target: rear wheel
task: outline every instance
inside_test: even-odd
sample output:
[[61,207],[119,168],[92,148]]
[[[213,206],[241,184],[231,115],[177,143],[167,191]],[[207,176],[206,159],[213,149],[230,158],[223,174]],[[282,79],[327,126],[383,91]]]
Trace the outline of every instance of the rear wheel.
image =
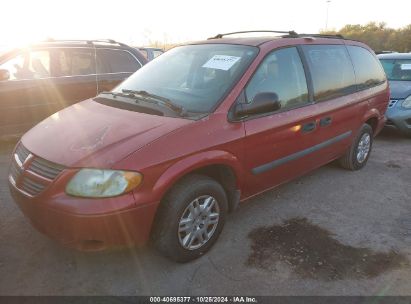
[[191,175],[184,178],[177,184],[173,188],[166,196],[162,203],[157,217],[152,236],[154,244],[159,251],[168,257],[179,262],[186,262],[198,258],[210,249],[217,239],[223,227],[228,204],[225,192],[221,185],[214,180],[206,176],[198,175]]
[[365,166],[367,162],[371,152],[373,140],[373,131],[370,125],[364,124],[361,128],[358,134],[350,147],[347,151],[344,156],[339,159],[340,165],[344,168],[354,171],[354,170],[358,170]]

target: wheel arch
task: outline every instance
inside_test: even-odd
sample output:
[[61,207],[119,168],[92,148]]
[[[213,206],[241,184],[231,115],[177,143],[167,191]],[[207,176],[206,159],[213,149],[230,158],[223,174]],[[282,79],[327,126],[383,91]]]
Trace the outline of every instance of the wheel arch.
[[363,119],[363,123],[370,125],[373,131],[374,136],[375,136],[378,130],[378,127],[381,115],[377,109],[371,109],[364,115]]
[[226,193],[230,211],[234,210],[237,206],[240,200],[241,186],[243,184],[242,175],[242,169],[238,160],[235,156],[228,152],[224,151],[208,151],[193,155],[192,155],[179,161],[171,166],[162,174],[153,187],[153,191],[159,194],[161,201],[173,187],[177,183],[184,177],[191,174],[200,174],[208,176],[219,182],[224,189]]

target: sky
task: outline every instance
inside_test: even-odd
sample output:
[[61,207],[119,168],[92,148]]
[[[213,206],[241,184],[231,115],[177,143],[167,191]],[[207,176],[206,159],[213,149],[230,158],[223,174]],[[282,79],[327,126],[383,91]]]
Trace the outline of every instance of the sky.
[[1,15],[0,46],[18,46],[50,38],[57,39],[112,39],[136,46],[148,45],[155,40],[164,43],[181,43],[186,41],[201,40],[219,33],[246,30],[294,30],[301,33],[317,33],[326,27],[328,6],[328,29],[339,29],[346,24],[365,24],[371,21],[384,22],[390,27],[399,28],[411,23],[409,16],[411,0],[392,0],[383,4],[375,0],[329,0],[285,0],[279,1],[257,0],[248,1],[216,0],[199,1],[193,0],[147,0],[143,1],[131,0],[100,1],[74,0],[67,1],[55,0],[3,0],[1,4]]

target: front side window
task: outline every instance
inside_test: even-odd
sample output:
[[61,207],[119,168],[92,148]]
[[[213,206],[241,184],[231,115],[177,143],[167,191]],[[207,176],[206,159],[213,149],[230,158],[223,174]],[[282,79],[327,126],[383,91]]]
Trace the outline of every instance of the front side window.
[[139,69],[141,66],[137,60],[129,53],[125,51],[120,50],[98,49],[97,52],[97,57],[98,67],[97,71],[99,74],[110,73],[121,73],[125,72],[132,73]]
[[22,72],[24,67],[25,60],[25,56],[22,54],[20,54],[0,65],[0,69],[4,70],[3,69],[8,71],[10,76],[8,80],[16,80],[20,79],[22,78],[19,78],[23,76]]
[[376,58],[367,50],[361,47],[355,46],[347,46],[350,56],[354,65],[356,76],[358,88],[360,90],[369,88],[380,84],[384,82],[386,78],[380,64]]
[[353,93],[356,91],[355,76],[351,61],[344,45],[306,45],[302,47],[310,69],[312,78],[314,93],[314,97],[315,101],[323,101]]
[[280,110],[288,109],[298,107],[309,103],[307,84],[303,66],[300,57],[296,48],[292,47],[275,51],[267,56],[260,65],[247,86],[245,91],[247,103],[252,103],[254,98],[258,93],[269,92],[276,93],[281,104]]
[[393,81],[411,81],[411,59],[380,59],[380,61],[387,76],[388,80]]
[[155,60],[144,66],[113,90],[120,93],[124,90],[143,91],[166,98],[190,112],[201,113],[209,113],[238,80],[258,53],[258,48],[250,46],[222,44],[206,44],[202,45],[190,45],[177,47],[163,54]]
[[17,56],[9,60],[1,65],[0,69],[5,69],[9,71],[10,76],[9,80],[26,80],[47,78],[51,76],[50,69],[51,64],[50,57],[50,52],[47,50],[36,50],[24,53]]

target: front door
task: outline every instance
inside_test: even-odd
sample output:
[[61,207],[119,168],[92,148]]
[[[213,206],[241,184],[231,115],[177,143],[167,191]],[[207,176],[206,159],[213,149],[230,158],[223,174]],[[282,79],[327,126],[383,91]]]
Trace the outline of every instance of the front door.
[[245,102],[252,103],[254,98],[258,93],[267,92],[273,92],[277,94],[281,103],[281,108],[275,112],[267,113],[253,117],[247,117],[244,122],[246,135],[245,140],[245,151],[247,178],[247,187],[244,194],[246,196],[257,193],[286,181],[311,169],[317,165],[309,149],[317,143],[316,136],[316,109],[317,105],[310,101],[305,73],[299,53],[295,46],[274,51],[265,58],[250,81],[245,89]]
[[50,86],[51,78],[51,59],[49,50],[37,50],[30,52],[23,52],[18,54],[1,65],[0,68],[9,70],[9,79],[0,82],[0,138],[11,135],[18,135],[26,131],[38,122],[50,115],[50,112],[53,107],[55,93],[54,88]]

